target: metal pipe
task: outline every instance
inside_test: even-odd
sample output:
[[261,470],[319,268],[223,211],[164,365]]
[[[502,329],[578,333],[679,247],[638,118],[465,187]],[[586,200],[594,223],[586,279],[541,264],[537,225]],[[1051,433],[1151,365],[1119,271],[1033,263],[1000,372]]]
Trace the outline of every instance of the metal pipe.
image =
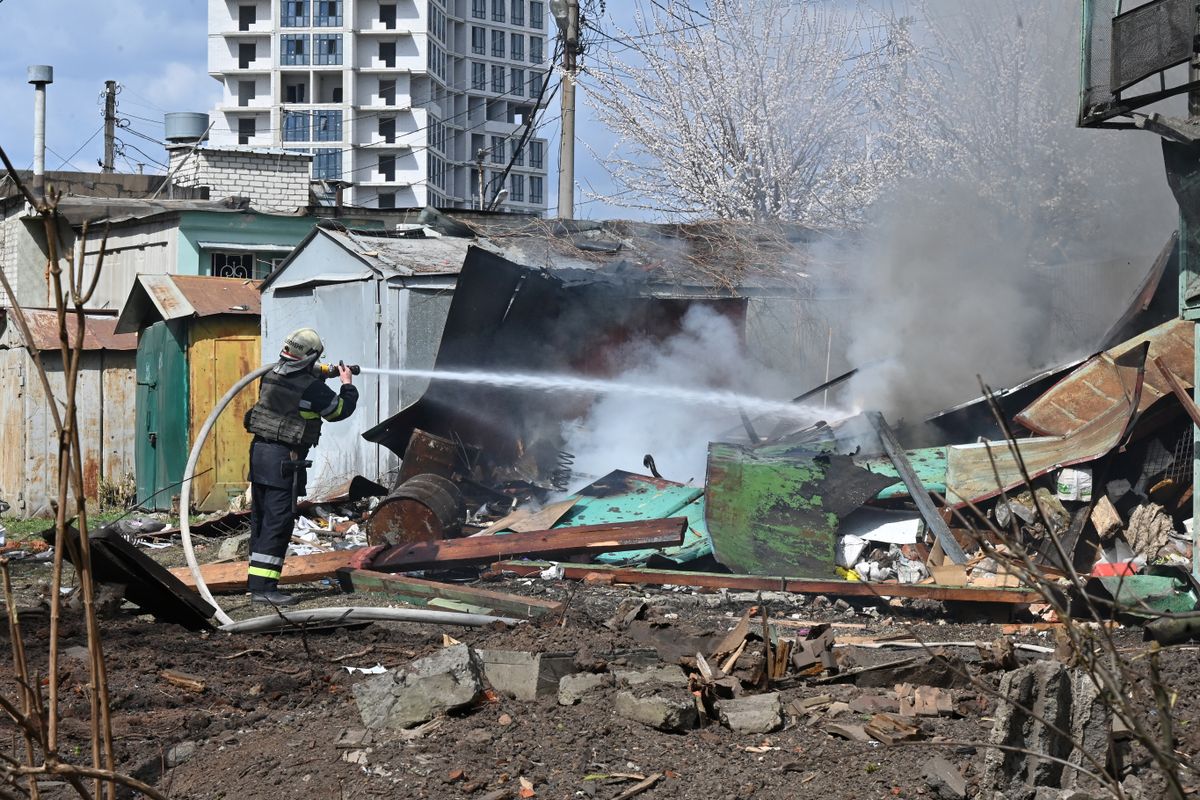
[[224,612],[206,585],[191,543],[189,516],[191,481],[197,465],[200,453],[218,417],[238,393],[253,381],[265,374],[275,367],[275,363],[270,363],[253,370],[232,386],[216,404],[200,430],[194,443],[185,469],[180,498],[180,526],[181,542],[187,564],[195,582],[198,593],[216,609],[215,618],[224,625],[232,624],[232,619]]
[[34,154],[32,191],[39,200],[45,196],[45,153],[46,149],[45,138],[46,86],[53,82],[53,67],[48,65],[34,65],[27,68],[27,82],[33,84],[35,89],[34,126]]
[[220,630],[231,633],[269,632],[312,623],[382,621],[426,623],[470,627],[482,627],[499,622],[509,625],[515,625],[524,621],[513,618],[428,609],[373,607],[333,607],[294,611],[280,611],[269,615],[223,624]]

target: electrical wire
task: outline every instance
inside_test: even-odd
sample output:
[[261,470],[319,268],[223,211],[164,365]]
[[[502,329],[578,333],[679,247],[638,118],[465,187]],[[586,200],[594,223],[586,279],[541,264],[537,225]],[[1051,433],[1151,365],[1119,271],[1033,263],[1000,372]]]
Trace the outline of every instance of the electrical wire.
[[72,159],[77,155],[102,131],[104,126],[102,125],[67,158],[63,158],[48,147],[46,148],[55,155],[62,159],[62,161],[56,169],[60,169],[65,165],[69,164]]

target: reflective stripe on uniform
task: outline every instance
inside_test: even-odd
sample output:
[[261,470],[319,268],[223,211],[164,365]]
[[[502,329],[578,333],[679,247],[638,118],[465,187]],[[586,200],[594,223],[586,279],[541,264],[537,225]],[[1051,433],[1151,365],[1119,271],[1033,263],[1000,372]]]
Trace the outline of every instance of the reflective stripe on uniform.
[[281,576],[281,572],[278,570],[274,570],[260,567],[250,566],[248,569],[248,575],[260,577],[273,580],[278,580]]
[[251,553],[249,560],[253,562],[260,562],[276,566],[282,566],[284,559],[283,557],[277,557],[260,553]]
[[308,420],[318,419],[320,415],[318,413],[310,411],[305,411],[301,410],[299,414],[301,418]]
[[343,409],[343,399],[339,396],[335,404],[331,404],[332,411],[327,411],[322,413],[323,418],[324,417],[331,422],[339,418]]

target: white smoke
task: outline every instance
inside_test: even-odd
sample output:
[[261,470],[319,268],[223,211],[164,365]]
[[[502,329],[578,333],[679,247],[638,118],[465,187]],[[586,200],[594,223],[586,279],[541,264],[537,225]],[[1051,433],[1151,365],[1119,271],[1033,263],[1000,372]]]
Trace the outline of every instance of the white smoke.
[[[586,416],[565,425],[566,449],[575,455],[576,488],[617,468],[644,474],[643,456],[650,453],[664,479],[704,484],[708,443],[740,434],[740,417],[725,410],[610,394],[598,398]],[[636,342],[626,347],[616,358],[621,367],[614,380],[695,389],[734,391],[740,394],[780,400],[796,393],[785,377],[765,369],[747,357],[737,326],[729,319],[703,306],[692,307],[685,315],[678,333],[661,342]],[[760,436],[770,432],[774,422],[764,420]]]

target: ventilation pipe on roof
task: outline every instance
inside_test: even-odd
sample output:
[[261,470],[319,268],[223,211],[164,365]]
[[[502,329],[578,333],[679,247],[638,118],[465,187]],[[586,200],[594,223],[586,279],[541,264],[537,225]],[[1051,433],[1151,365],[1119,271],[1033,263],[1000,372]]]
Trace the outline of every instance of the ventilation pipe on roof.
[[27,82],[35,86],[34,130],[33,155],[34,155],[32,192],[39,200],[45,196],[45,157],[46,147],[45,138],[46,86],[53,82],[53,67],[49,65],[34,65],[27,68]]

